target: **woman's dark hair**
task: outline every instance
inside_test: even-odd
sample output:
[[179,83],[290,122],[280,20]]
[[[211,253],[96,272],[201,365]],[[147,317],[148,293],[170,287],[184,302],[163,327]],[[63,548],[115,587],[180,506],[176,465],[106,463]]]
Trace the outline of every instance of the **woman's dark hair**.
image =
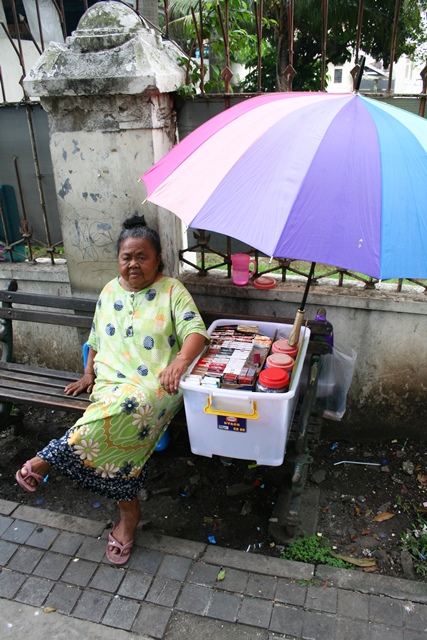
[[[159,235],[157,231],[147,226],[143,215],[134,214],[131,218],[126,219],[123,223],[123,228],[118,238],[117,245],[117,252],[119,253],[123,240],[127,238],[139,238],[148,239],[151,243],[156,252],[157,256],[161,256],[161,244]],[[163,261],[161,259],[158,269],[159,274],[163,271],[164,267]]]

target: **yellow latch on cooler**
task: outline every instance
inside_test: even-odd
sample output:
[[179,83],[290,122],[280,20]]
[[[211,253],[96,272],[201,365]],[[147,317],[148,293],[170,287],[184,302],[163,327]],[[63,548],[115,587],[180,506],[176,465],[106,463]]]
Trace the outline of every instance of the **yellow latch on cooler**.
[[205,413],[211,415],[219,415],[223,416],[226,415],[231,417],[254,420],[258,420],[259,416],[256,405],[256,401],[248,400],[248,404],[252,411],[248,413],[234,411],[230,411],[224,407],[216,409],[212,407],[212,404],[215,399],[214,396],[207,396],[207,404],[204,410]]

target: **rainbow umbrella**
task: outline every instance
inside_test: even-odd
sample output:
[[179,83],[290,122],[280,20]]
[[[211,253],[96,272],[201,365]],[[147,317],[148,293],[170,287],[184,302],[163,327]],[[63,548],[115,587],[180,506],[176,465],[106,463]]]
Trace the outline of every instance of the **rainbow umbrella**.
[[355,94],[301,93],[295,92],[261,95],[242,102],[211,119],[189,135],[141,177],[147,187],[147,199],[175,213],[190,227],[218,232],[238,239],[270,256],[292,258],[338,266],[380,279],[399,277],[427,278],[427,120],[404,110]]

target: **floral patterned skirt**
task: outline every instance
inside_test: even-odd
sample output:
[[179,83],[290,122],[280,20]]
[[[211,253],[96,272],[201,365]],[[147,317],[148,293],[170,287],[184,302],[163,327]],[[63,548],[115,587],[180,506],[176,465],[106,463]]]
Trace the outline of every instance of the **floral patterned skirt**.
[[64,436],[57,440],[53,440],[41,451],[36,454],[41,458],[72,479],[77,481],[83,487],[99,495],[119,501],[131,501],[145,485],[147,477],[147,466],[143,467],[138,477],[104,477],[96,472],[95,468],[84,465],[68,443],[69,431]]
[[146,464],[160,439],[182,403],[182,396],[167,396],[163,390],[155,392],[154,396],[145,390],[128,384],[117,386],[107,394],[93,394],[91,403],[83,415],[65,435],[57,440],[53,440],[41,451],[37,455],[66,475],[77,481],[84,487],[100,495],[119,501],[131,501],[145,484],[147,475]]

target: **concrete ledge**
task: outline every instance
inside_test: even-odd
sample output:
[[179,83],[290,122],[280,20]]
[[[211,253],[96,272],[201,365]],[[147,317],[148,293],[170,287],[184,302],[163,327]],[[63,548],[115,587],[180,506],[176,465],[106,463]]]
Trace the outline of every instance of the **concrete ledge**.
[[106,526],[106,522],[99,522],[79,517],[75,517],[67,514],[58,514],[47,510],[43,510],[32,507],[21,505],[11,514],[15,518],[41,525],[60,529],[71,532],[94,537],[100,537]]
[[317,566],[314,577],[318,578],[323,582],[328,580],[329,585],[339,588],[369,594],[383,595],[397,599],[414,601],[420,603],[427,604],[427,584],[422,582],[409,581],[404,579],[365,573],[355,570],[351,571],[325,566]]
[[181,556],[196,560],[200,559],[208,546],[203,543],[176,538],[139,530],[137,530],[134,543],[138,546],[158,551],[169,554]]
[[205,562],[221,566],[225,566],[251,572],[298,580],[305,580],[309,581],[313,578],[315,569],[314,565],[285,560],[247,553],[242,551],[211,546],[208,546],[206,552],[202,558]]

